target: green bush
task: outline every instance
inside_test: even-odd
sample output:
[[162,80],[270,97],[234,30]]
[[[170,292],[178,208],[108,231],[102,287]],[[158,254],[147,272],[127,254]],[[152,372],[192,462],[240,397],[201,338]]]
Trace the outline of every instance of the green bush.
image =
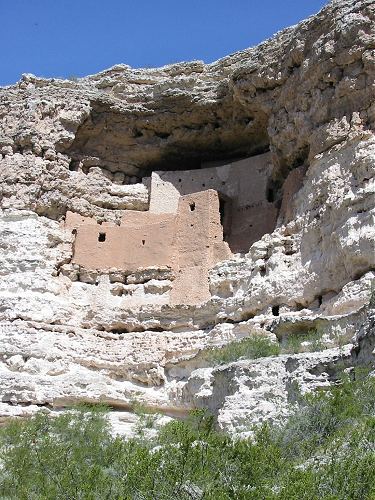
[[156,437],[147,441],[142,436],[127,440],[111,436],[105,408],[78,408],[54,418],[42,413],[28,420],[12,422],[0,430],[0,499],[70,499],[161,500],[292,499],[369,500],[375,498],[375,420],[374,416],[375,378],[359,377],[354,381],[345,380],[331,391],[321,392],[303,399],[300,407],[283,426],[277,428],[265,425],[256,431],[253,440],[234,440],[215,430],[214,419],[202,411],[193,411],[187,421],[174,421],[164,427]]
[[358,380],[352,382],[345,373],[338,384],[325,393],[318,392],[309,394],[302,399],[297,412],[290,417],[279,433],[280,445],[286,454],[290,457],[306,458],[311,452],[330,440],[333,435],[337,437],[340,433],[349,434],[355,422],[359,423],[364,418],[375,416],[375,379],[368,376],[367,371],[357,369],[355,373]]
[[231,342],[220,348],[213,348],[207,355],[207,359],[215,365],[218,364],[223,364],[239,360],[240,358],[249,359],[255,359],[270,356],[277,356],[279,353],[279,346],[277,343],[273,342],[266,336],[254,334],[239,341]]
[[261,357],[276,356],[283,354],[320,351],[326,348],[322,339],[324,333],[314,327],[306,331],[288,335],[282,341],[281,346],[265,336],[254,334],[241,340],[231,342],[224,346],[219,348],[212,348],[206,355],[206,359],[214,365],[228,363],[242,359],[256,359]]
[[135,433],[140,437],[144,437],[146,429],[151,429],[153,428],[158,416],[156,412],[149,408],[144,404],[136,398],[131,401],[131,405],[133,413],[138,416],[138,422],[135,428]]
[[[301,332],[289,335],[283,340],[281,350],[282,353],[290,353],[313,352],[323,350],[326,348],[322,340],[323,332],[318,330],[315,328],[311,328],[306,332]],[[306,342],[308,345],[301,345]]]

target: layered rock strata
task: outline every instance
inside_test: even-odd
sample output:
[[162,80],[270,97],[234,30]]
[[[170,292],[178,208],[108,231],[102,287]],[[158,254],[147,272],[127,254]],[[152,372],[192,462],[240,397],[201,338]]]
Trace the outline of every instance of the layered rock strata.
[[[375,165],[375,3],[370,0],[334,0],[315,16],[274,36],[271,40],[208,65],[195,62],[141,70],[122,65],[76,81],[45,79],[25,74],[18,84],[0,89],[1,270],[0,285],[0,413],[3,418],[30,413],[43,406],[54,412],[78,401],[104,401],[120,412],[131,411],[135,398],[169,415],[183,415],[192,407],[207,406],[216,414],[220,428],[246,433],[253,423],[284,417],[297,394],[333,383],[341,370],[373,363],[373,290],[375,263],[374,239]],[[104,273],[72,262],[74,234],[63,226],[68,211],[93,219],[96,224],[117,224],[132,211],[149,211],[149,187],[140,181],[156,172],[182,172],[229,163],[268,152],[272,163],[267,184],[269,200],[277,210],[274,227],[247,248],[214,265],[209,271],[209,295],[192,306],[188,300],[174,303],[167,300],[173,276],[168,266],[155,265],[125,273],[116,268]],[[236,362],[224,367],[210,367],[207,349],[255,334],[266,335],[280,344],[289,336],[296,336],[312,329],[320,332],[322,341],[316,352]]]

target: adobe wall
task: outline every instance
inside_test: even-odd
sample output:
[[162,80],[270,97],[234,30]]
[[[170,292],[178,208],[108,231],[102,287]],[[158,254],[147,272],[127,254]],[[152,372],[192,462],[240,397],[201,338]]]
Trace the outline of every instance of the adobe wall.
[[[134,271],[142,267],[171,265],[174,257],[173,251],[175,228],[175,217],[171,214],[168,218],[164,216],[158,220],[146,221],[137,227],[134,225],[112,226],[85,224],[78,227],[75,243],[73,262],[89,269],[107,270],[111,268],[115,268],[130,271]],[[100,234],[105,236],[105,241],[100,241]]]
[[177,264],[179,269],[192,265],[200,265],[203,261],[207,266],[211,267],[221,260],[228,258],[231,254],[227,245],[223,242],[222,227],[220,223],[219,204],[218,194],[213,190],[206,191],[183,196],[180,198],[178,207],[176,235],[176,243],[178,260]]
[[218,262],[230,257],[231,253],[227,244],[223,242],[222,228],[220,221],[218,194],[213,189],[202,192],[180,197],[176,214],[157,214],[149,212],[126,211],[120,226],[106,223],[98,224],[92,219],[68,212],[66,217],[65,226],[76,233],[72,262],[86,269],[106,271],[115,268],[119,270],[132,272],[138,269],[154,266],[169,267],[175,270],[176,278],[171,291],[170,302],[174,304],[196,304],[209,299],[208,270]]
[[270,152],[224,165],[194,170],[180,171],[161,171],[152,173],[151,182],[150,213],[176,213],[180,195],[186,195],[208,189],[214,189],[225,198],[231,200],[230,216],[231,220],[231,229],[226,238],[233,252],[246,252],[253,242],[257,241],[264,233],[272,232],[276,224],[277,214],[277,209],[272,202],[267,202],[267,185],[272,173],[272,165]]
[[206,191],[183,196],[179,198],[176,234],[176,267],[177,271],[174,285],[172,289],[170,301],[172,305],[186,303],[187,296],[190,303],[199,303],[210,299],[208,272],[217,262],[230,258],[231,254],[229,247],[223,240],[223,234],[220,222],[219,199],[216,191],[208,190]]

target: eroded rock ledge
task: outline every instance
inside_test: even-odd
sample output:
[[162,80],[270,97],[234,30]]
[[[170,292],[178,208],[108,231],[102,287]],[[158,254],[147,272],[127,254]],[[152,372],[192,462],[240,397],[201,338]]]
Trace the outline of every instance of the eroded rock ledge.
[[[284,416],[295,379],[305,391],[331,383],[340,369],[373,362],[371,295],[374,281],[375,59],[375,6],[372,0],[334,0],[318,14],[255,47],[229,56],[210,65],[194,62],[138,71],[122,64],[75,82],[24,75],[18,84],[0,89],[0,223],[1,239],[0,262],[0,415],[24,414],[41,406],[57,409],[77,400],[104,401],[127,411],[135,397],[166,413],[181,414],[193,406],[206,404],[217,414],[219,425],[229,431],[244,430],[247,424]],[[168,300],[178,266],[150,266],[133,270],[92,268],[74,258],[74,236],[64,221],[68,211],[90,219],[96,227],[117,227],[130,213],[159,211],[163,195],[150,201],[150,176],[162,183],[192,183],[191,172],[201,182],[204,171],[238,163],[258,168],[264,205],[259,205],[259,232],[244,234],[240,209],[230,225],[221,214],[222,232],[234,252],[212,261],[207,268],[207,295],[195,303]],[[325,351],[256,361],[242,361],[220,369],[207,366],[206,349],[257,333],[281,343],[287,335],[296,335],[314,326],[326,337]],[[232,169],[221,201],[228,201],[240,170]],[[266,207],[272,212],[272,225],[261,228]],[[227,238],[228,227],[242,238]],[[208,182],[205,188],[219,190]]]
[[98,74],[74,81],[43,79],[26,74],[17,85],[0,90],[0,114],[3,118],[0,144],[3,157],[1,165],[3,205],[32,209],[41,215],[57,218],[69,209],[87,215],[115,217],[105,210],[142,209],[143,198],[137,192],[121,189],[118,183],[133,183],[152,170],[184,169],[199,168],[202,161],[237,159],[271,150],[276,167],[275,181],[282,182],[288,170],[311,160],[316,155],[349,138],[351,134],[373,130],[375,121],[373,75],[375,42],[372,30],[374,22],[374,6],[371,0],[332,1],[317,15],[292,28],[285,30],[258,46],[232,55],[209,65],[198,62],[178,64],[158,69],[135,70],[121,64]]

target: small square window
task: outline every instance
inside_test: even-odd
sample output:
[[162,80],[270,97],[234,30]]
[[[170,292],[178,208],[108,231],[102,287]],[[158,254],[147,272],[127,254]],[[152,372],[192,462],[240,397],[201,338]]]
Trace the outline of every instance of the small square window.
[[98,241],[100,242],[104,242],[106,239],[106,233],[102,232],[100,232],[98,236]]

